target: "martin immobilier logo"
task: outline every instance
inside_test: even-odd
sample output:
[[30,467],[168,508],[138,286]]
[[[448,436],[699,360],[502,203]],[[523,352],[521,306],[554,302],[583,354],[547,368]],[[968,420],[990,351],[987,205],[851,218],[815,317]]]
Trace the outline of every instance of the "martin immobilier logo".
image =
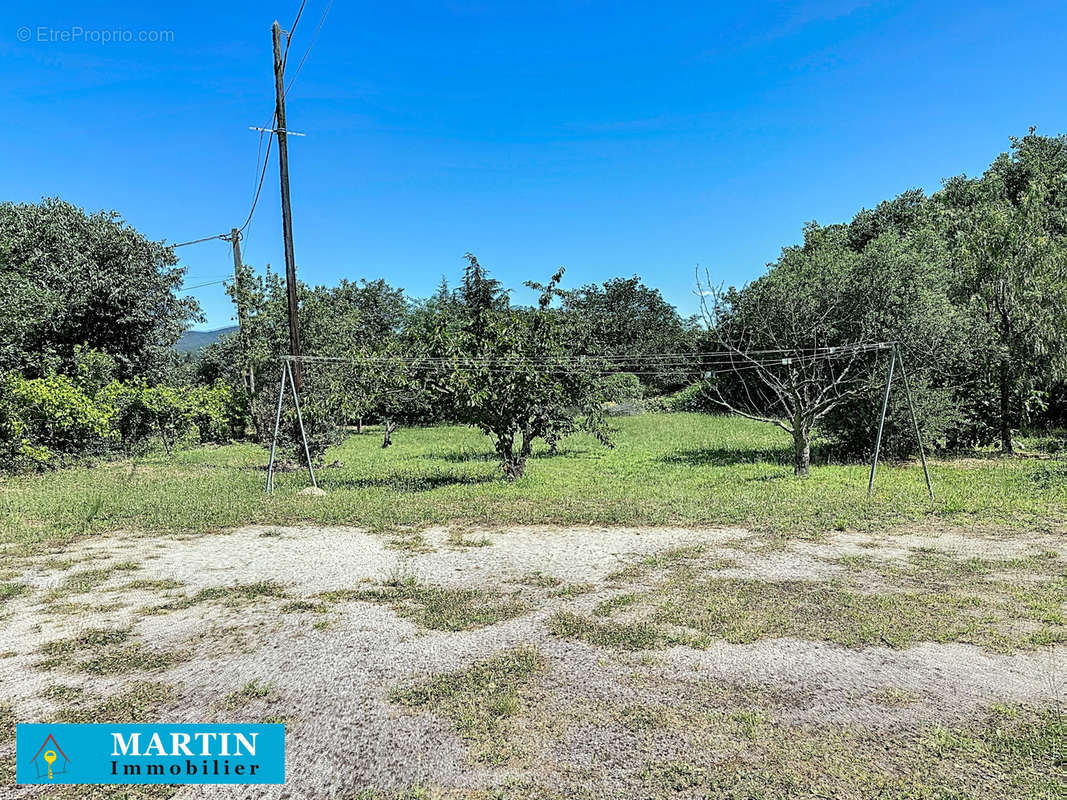
[[285,726],[281,724],[166,723],[162,724],[20,724],[16,728],[16,783],[21,784],[63,783],[70,784],[195,784],[202,783],[261,784],[285,782]]

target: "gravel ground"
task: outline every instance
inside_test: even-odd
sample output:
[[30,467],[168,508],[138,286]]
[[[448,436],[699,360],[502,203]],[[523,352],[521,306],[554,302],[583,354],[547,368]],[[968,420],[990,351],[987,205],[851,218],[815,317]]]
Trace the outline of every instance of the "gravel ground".
[[[526,528],[463,532],[461,539],[443,528],[426,531],[418,545],[349,528],[250,528],[196,538],[108,537],[80,543],[61,555],[77,563],[63,571],[39,561],[18,578],[34,591],[8,602],[0,633],[0,667],[0,704],[12,705],[18,720],[44,720],[59,707],[40,693],[54,683],[77,685],[108,698],[133,680],[151,679],[175,686],[178,698],[159,715],[163,721],[257,721],[271,714],[287,718],[287,784],[283,787],[184,787],[175,797],[341,798],[367,786],[397,788],[418,784],[462,788],[491,785],[510,775],[552,784],[557,772],[589,770],[596,761],[598,779],[625,771],[633,737],[610,726],[570,729],[529,765],[494,769],[472,762],[467,747],[444,717],[398,708],[386,699],[389,688],[427,676],[458,670],[510,647],[535,646],[546,666],[532,691],[549,728],[571,708],[686,705],[708,686],[754,687],[772,698],[777,718],[785,722],[852,725],[885,731],[920,722],[949,724],[994,701],[1046,706],[1063,700],[1064,647],[999,655],[969,645],[923,643],[899,651],[886,647],[851,649],[820,641],[769,639],[745,645],[716,642],[702,650],[679,646],[644,654],[612,651],[550,635],[545,621],[558,610],[585,612],[623,590],[607,578],[616,570],[668,549],[702,544],[704,558],[731,562],[716,575],[774,580],[832,580],[842,573],[837,557],[857,554],[903,560],[915,547],[973,554],[977,540],[963,531],[925,531],[889,536],[844,533],[815,542],[795,541],[775,549],[744,529],[572,529]],[[520,616],[470,631],[426,631],[385,605],[349,600],[333,603],[325,614],[279,613],[278,598],[239,604],[204,603],[159,614],[145,614],[143,607],[205,588],[272,580],[299,597],[381,583],[397,576],[413,576],[426,585],[516,590],[531,610]],[[40,645],[91,628],[127,628],[136,640],[154,648],[186,650],[191,657],[163,671],[100,677],[38,670]],[[94,589],[62,599],[87,605],[62,614],[43,600],[74,571],[128,562],[140,568],[116,573]],[[978,539],[985,558],[1013,558],[1061,547],[1056,541],[1030,537]],[[533,573],[591,587],[586,593],[563,597],[516,581]],[[234,710],[221,699],[254,680],[271,687],[271,695]],[[181,589],[116,589],[133,579],[180,581]],[[891,707],[876,700],[880,690],[907,692],[915,701]],[[0,787],[1,797],[36,798],[38,789]],[[668,753],[679,743],[644,744]]]

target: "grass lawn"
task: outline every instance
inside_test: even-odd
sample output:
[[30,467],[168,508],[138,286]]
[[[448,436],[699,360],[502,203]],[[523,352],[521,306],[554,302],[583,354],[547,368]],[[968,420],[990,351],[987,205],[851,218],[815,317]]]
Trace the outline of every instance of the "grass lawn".
[[[0,796],[13,779],[16,721],[285,722],[292,796],[353,800],[633,798],[1052,798],[1062,795],[1066,735],[1061,707],[1067,590],[1067,460],[1062,456],[979,457],[931,463],[937,499],[930,503],[918,465],[884,465],[869,499],[866,464],[816,466],[807,480],[793,478],[788,437],[770,426],[735,418],[652,413],[618,420],[614,450],[583,437],[566,441],[556,456],[538,452],[519,482],[504,482],[485,435],[453,425],[400,431],[385,451],[373,430],[330,451],[318,478],[326,496],[302,496],[306,473],[280,474],[274,495],[263,495],[265,453],[255,446],[202,447],[0,481]],[[47,797],[150,798],[217,796],[163,786],[46,793]],[[328,787],[315,764],[335,764]]]
[[201,447],[147,457],[0,480],[0,542],[12,553],[28,553],[103,531],[202,532],[249,524],[344,524],[382,531],[449,523],[491,526],[510,524],[669,525],[740,524],[764,531],[813,533],[850,528],[866,529],[919,519],[1061,531],[1067,519],[1067,459],[993,458],[931,462],[936,501],[929,502],[917,464],[880,466],[873,498],[866,497],[868,466],[861,464],[818,466],[807,480],[795,480],[790,469],[788,437],[771,426],[736,418],[681,414],[651,414],[617,420],[616,448],[607,450],[586,436],[566,440],[556,456],[536,452],[525,477],[512,485],[502,480],[487,437],[474,430],[452,425],[401,430],[386,451],[373,431],[351,438],[327,454],[327,463],[339,460],[344,466],[321,469],[318,480],[327,497],[299,496],[308,479],[305,472],[278,475],[274,496],[263,495],[265,452],[256,446]]

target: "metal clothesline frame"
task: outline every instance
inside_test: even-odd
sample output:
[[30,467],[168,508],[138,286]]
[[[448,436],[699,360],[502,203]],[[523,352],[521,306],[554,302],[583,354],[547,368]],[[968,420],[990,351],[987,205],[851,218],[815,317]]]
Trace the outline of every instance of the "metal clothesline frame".
[[894,377],[894,366],[899,363],[901,376],[903,380],[906,397],[917,443],[929,498],[934,501],[934,495],[923,443],[912,396],[903,361],[898,348],[894,343],[891,349],[891,354],[879,423],[876,438],[867,491],[868,497],[872,495],[874,482],[879,461],[880,448],[889,399]]
[[[904,364],[897,345],[893,343],[890,348],[890,360],[877,431],[867,490],[868,498],[872,495],[880,454],[880,450],[896,364],[899,366],[929,497],[934,500],[932,484],[914,403]],[[300,402],[291,365],[294,360],[319,361],[340,361],[340,359],[285,355],[280,358],[283,364],[265,487],[265,493],[271,493],[274,487],[274,471],[278,438],[280,430],[281,412],[287,384],[291,389],[300,434],[312,487],[318,488],[302,416]],[[848,348],[824,348],[825,354],[831,354],[835,351]],[[344,359],[356,364],[357,359]],[[789,359],[782,359],[780,363],[787,363]]]
[[274,486],[273,480],[275,459],[278,437],[280,429],[281,410],[287,381],[291,389],[308,470],[313,488],[318,487],[310,455],[305,429],[303,424],[300,403],[291,367],[292,356],[282,357],[283,367],[275,418],[272,441],[266,479],[265,492],[270,493]]

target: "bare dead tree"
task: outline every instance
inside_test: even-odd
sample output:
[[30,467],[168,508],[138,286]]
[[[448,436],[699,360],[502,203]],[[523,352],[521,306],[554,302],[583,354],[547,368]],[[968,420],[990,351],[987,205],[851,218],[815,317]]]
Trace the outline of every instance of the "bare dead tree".
[[727,355],[715,362],[715,377],[707,383],[710,399],[731,413],[777,426],[792,436],[794,471],[797,476],[809,475],[811,435],[819,420],[840,404],[864,391],[870,382],[871,355],[880,345],[864,320],[853,316],[855,300],[811,287],[805,292],[797,285],[754,282],[741,291],[713,286],[709,271],[697,268],[696,279],[702,315],[713,340]]

